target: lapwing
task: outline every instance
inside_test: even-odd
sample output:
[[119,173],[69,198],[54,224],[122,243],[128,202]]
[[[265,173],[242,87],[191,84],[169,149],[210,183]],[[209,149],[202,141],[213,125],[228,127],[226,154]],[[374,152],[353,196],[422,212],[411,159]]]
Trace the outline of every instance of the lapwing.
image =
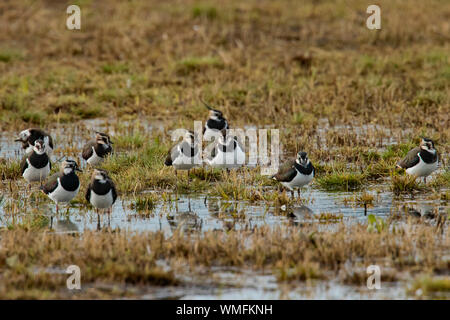
[[40,139],[44,141],[46,147],[45,151],[49,154],[51,154],[53,150],[54,146],[52,137],[48,133],[41,129],[37,128],[30,128],[20,132],[18,137],[14,140],[22,143],[22,147],[26,153],[32,153],[34,145],[36,140]]
[[96,136],[95,140],[91,140],[85,145],[83,149],[82,154],[83,159],[87,161],[88,164],[95,166],[101,163],[107,155],[112,153],[112,146],[113,142],[111,142],[110,138],[107,134],[96,132]]
[[188,178],[189,176],[189,170],[202,164],[201,152],[195,138],[194,132],[187,130],[182,140],[170,148],[167,156],[165,160],[165,166],[172,166],[175,168],[175,172],[177,175],[177,170],[188,170]]
[[52,200],[56,203],[56,212],[58,215],[58,207],[59,203],[66,203],[70,201],[78,194],[80,187],[80,182],[78,176],[76,175],[76,171],[83,171],[79,169],[77,162],[73,160],[68,159],[63,161],[60,167],[60,172],[57,173],[50,177],[48,181],[45,185],[41,186],[41,190]]
[[426,182],[426,177],[436,170],[438,167],[438,155],[437,151],[434,147],[434,142],[430,139],[426,138],[422,138],[420,146],[413,149],[408,152],[404,159],[403,159],[397,163],[397,167],[405,169],[406,173],[413,175],[417,177],[423,177],[425,184]]
[[[39,181],[40,182],[44,181],[48,176],[51,170],[51,163],[48,155],[45,150],[45,142],[41,139],[37,139],[34,143],[31,153],[26,154],[23,158],[21,162],[21,169],[22,175],[28,183]],[[31,185],[28,186],[31,187]]]
[[85,196],[86,200],[96,209],[98,220],[97,228],[100,229],[100,218],[99,209],[107,209],[108,213],[108,217],[110,215],[112,206],[115,202],[117,198],[117,192],[114,183],[105,170],[98,169],[94,169],[91,179],[91,181],[87,189]]
[[315,170],[310,160],[309,160],[306,152],[300,151],[297,155],[296,161],[290,161],[280,167],[278,171],[272,178],[280,182],[280,183],[291,191],[292,196],[294,196],[294,188],[298,188],[298,194],[300,197],[300,188],[310,183],[314,176]]
[[223,113],[221,111],[214,109],[202,100],[201,101],[209,111],[209,117],[205,124],[203,131],[203,140],[210,141],[212,136],[217,136],[219,132],[225,129],[229,129],[229,125],[227,120],[223,117]]
[[219,168],[230,169],[237,168],[243,166],[245,162],[245,152],[243,147],[240,142],[236,136],[230,135],[227,129],[223,129],[219,138],[215,144],[209,156],[205,159],[205,163],[213,167]]

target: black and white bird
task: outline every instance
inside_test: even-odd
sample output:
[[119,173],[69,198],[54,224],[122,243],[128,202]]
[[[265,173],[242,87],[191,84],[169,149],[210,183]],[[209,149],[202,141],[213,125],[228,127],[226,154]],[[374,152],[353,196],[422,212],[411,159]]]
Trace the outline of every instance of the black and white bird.
[[219,138],[215,143],[214,147],[209,155],[204,162],[213,167],[219,168],[230,169],[237,168],[243,166],[245,162],[245,152],[243,147],[237,137],[233,135],[229,134],[229,130],[223,129]]
[[175,169],[175,173],[177,173],[177,170],[187,170],[189,175],[189,170],[195,167],[202,165],[201,151],[195,138],[194,132],[186,130],[186,132],[183,137],[183,140],[177,143],[169,149],[169,151],[165,160],[165,166],[173,166]]
[[110,215],[112,206],[115,202],[117,198],[117,193],[116,188],[114,183],[105,170],[98,169],[94,169],[91,179],[91,181],[88,187],[85,195],[85,199],[96,209],[98,219],[98,223],[97,227],[100,228],[100,220],[99,209],[108,209],[108,213]]
[[280,182],[284,186],[290,190],[294,197],[294,188],[298,188],[298,195],[300,195],[300,188],[310,183],[314,177],[315,171],[313,166],[308,157],[306,152],[300,151],[297,155],[296,161],[290,161],[280,167],[278,171],[272,178]]
[[23,178],[29,183],[38,181],[40,182],[45,180],[48,176],[51,170],[51,163],[48,155],[45,150],[45,142],[41,139],[37,139],[34,143],[31,153],[25,155],[21,162],[21,170]]
[[438,163],[439,159],[437,151],[434,147],[434,142],[430,139],[426,138],[422,138],[420,146],[413,149],[409,151],[405,157],[397,163],[397,167],[405,169],[406,173],[413,175],[417,177],[423,177],[425,183],[426,181],[426,177],[436,170],[438,167]]
[[46,148],[45,150],[47,154],[51,154],[53,150],[54,146],[52,137],[48,133],[41,129],[37,128],[30,128],[20,132],[18,137],[14,140],[22,143],[22,147],[26,153],[31,153],[33,149],[36,140],[40,139],[44,141]]
[[56,203],[56,213],[58,213],[58,207],[59,203],[66,203],[70,201],[78,194],[80,187],[80,182],[78,176],[76,175],[76,171],[81,171],[79,168],[77,163],[73,160],[68,159],[63,161],[60,167],[60,172],[57,173],[50,177],[48,181],[45,185],[41,186],[41,190],[52,200]]
[[95,166],[99,164],[103,161],[106,156],[112,153],[112,146],[113,142],[111,142],[110,137],[104,133],[96,132],[96,136],[95,140],[91,140],[85,145],[83,149],[82,154],[83,159],[87,161],[88,164]]
[[202,100],[201,101],[209,111],[209,117],[207,121],[203,130],[203,138],[209,142],[213,136],[218,136],[220,132],[225,129],[229,129],[229,125],[227,120],[223,117],[223,113],[221,111],[214,109]]

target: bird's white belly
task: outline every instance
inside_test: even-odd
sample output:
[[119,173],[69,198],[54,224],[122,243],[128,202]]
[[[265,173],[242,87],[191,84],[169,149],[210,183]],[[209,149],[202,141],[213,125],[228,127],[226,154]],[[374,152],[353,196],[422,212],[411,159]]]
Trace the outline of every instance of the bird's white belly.
[[240,148],[236,148],[233,152],[222,152],[221,150],[217,150],[218,152],[214,158],[209,161],[209,164],[214,167],[221,168],[226,168],[228,169],[240,167],[244,165],[245,161],[245,153]]
[[53,192],[48,195],[50,199],[57,203],[64,202],[68,202],[72,200],[78,193],[80,187],[79,187],[74,191],[68,191],[62,188],[61,184],[59,182],[58,186]]
[[204,133],[203,136],[203,140],[206,141],[213,141],[218,139],[221,135],[220,131],[216,129],[211,129],[207,128]]
[[93,166],[100,164],[104,159],[96,154],[94,147],[93,149],[93,153],[91,157],[87,160],[87,163]]
[[406,172],[411,175],[414,175],[418,177],[425,177],[429,175],[438,168],[438,161],[435,162],[430,164],[425,163],[421,158],[419,163],[413,167],[406,169]]
[[110,190],[107,194],[103,195],[99,195],[95,193],[95,192],[91,190],[90,199],[90,203],[95,207],[100,209],[112,207],[113,201],[112,191]]
[[44,167],[39,169],[32,167],[29,163],[27,169],[24,171],[23,176],[28,182],[42,181],[46,179],[50,172],[50,167],[49,163]]
[[[181,154],[177,156],[175,160],[172,162],[172,166],[177,170],[188,170],[201,165],[201,159],[198,155],[194,157],[188,157],[182,153]],[[200,152],[197,153],[200,154]]]
[[309,184],[312,180],[314,176],[314,171],[310,173],[312,174],[306,175],[304,175],[297,172],[297,174],[292,181],[288,182],[281,182],[281,184],[290,189],[303,187],[305,185]]

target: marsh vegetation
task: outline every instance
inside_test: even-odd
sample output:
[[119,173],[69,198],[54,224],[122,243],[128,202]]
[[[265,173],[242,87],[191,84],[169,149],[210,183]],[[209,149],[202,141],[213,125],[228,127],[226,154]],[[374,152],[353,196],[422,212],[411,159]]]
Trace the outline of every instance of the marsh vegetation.
[[[382,30],[372,31],[365,28],[366,4],[360,1],[138,1],[79,1],[82,11],[82,31],[67,31],[64,26],[66,2],[42,1],[0,2],[0,114],[0,298],[199,298],[203,297],[248,298],[449,298],[450,240],[448,232],[450,177],[448,163],[449,147],[450,82],[449,7],[444,1],[382,2]],[[221,110],[234,128],[280,128],[281,162],[294,157],[298,150],[306,150],[316,169],[316,178],[295,200],[255,167],[228,172],[204,167],[175,175],[172,168],[164,166],[164,159],[171,145],[170,134],[175,128],[192,128],[194,120],[206,120],[207,113],[199,97]],[[54,207],[35,185],[29,193],[20,173],[21,146],[13,142],[16,133],[32,125],[46,128],[56,140],[53,161],[64,154],[80,161],[82,145],[91,138],[93,129],[110,133],[116,150],[101,166],[109,172],[120,194],[109,221],[103,220],[98,232],[94,212],[83,198],[83,189],[49,229]],[[439,169],[424,183],[395,168],[395,163],[420,142],[420,135],[433,138],[442,160]],[[381,266],[383,291],[372,292],[365,287],[367,265]],[[73,263],[82,269],[82,291],[67,291],[65,268]],[[80,174],[82,188],[88,184],[90,171]]]

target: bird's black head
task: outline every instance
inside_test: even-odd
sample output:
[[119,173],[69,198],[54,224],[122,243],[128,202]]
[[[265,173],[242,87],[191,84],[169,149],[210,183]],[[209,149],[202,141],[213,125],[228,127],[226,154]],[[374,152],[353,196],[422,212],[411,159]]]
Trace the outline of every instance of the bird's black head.
[[104,145],[109,146],[114,143],[110,140],[110,139],[109,135],[100,132],[96,132],[96,143]]
[[68,159],[64,161],[63,161],[61,165],[61,170],[64,175],[70,174],[76,171],[82,172],[81,168],[80,170],[77,163],[75,160]]
[[187,130],[186,131],[184,135],[184,140],[190,144],[193,145],[195,141],[195,135],[193,131]]
[[308,162],[308,157],[306,152],[302,151],[298,152],[297,156],[297,160],[301,165],[306,166]]
[[210,118],[215,120],[219,120],[223,118],[223,114],[222,112],[218,110],[213,108],[205,102],[202,99],[201,101],[204,105],[209,111],[209,116]]
[[45,144],[43,140],[41,139],[37,139],[34,143],[33,150],[38,154],[43,154],[45,151]]
[[433,151],[434,149],[434,143],[431,139],[427,138],[423,137],[425,138],[422,138],[420,146],[423,149],[429,151]]
[[97,181],[101,183],[105,183],[107,181],[108,177],[108,175],[106,171],[101,169],[94,169],[94,171],[92,175],[92,179]]
[[14,140],[17,141],[22,142],[26,142],[31,135],[31,133],[30,131],[34,129],[27,129],[20,132],[18,137]]

